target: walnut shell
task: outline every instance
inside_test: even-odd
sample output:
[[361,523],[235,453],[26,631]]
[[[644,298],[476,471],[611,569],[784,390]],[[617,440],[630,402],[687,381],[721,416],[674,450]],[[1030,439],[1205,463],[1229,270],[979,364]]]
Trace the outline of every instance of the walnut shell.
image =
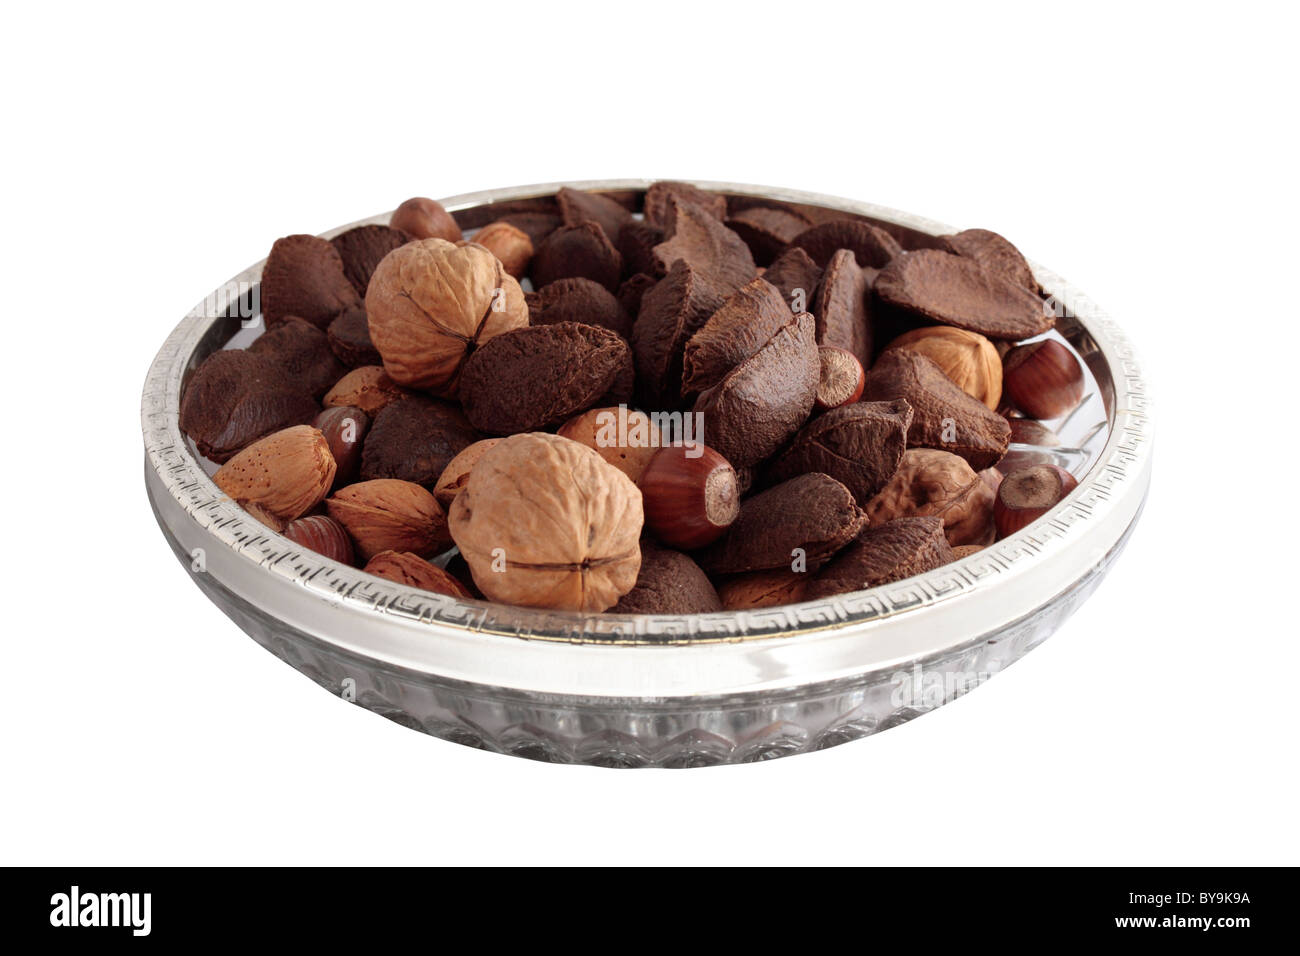
[[946,326],[932,326],[913,330],[894,339],[885,349],[906,348],[931,358],[958,387],[990,408],[996,410],[1001,399],[1003,371],[1002,362],[997,349],[990,340],[978,333]]
[[590,448],[568,439],[544,433],[526,433],[505,438],[477,461],[463,490],[454,499],[450,514],[450,533],[470,567],[475,583],[488,599],[519,605],[594,612],[606,611],[635,586],[641,563],[639,539],[643,523],[641,494],[629,478]]
[[398,479],[375,479],[357,483],[340,489],[325,502],[329,515],[345,527],[356,546],[357,553],[366,561],[383,551],[411,552],[421,556],[436,553],[449,546],[445,513],[431,493],[418,484]]
[[378,264],[367,289],[366,304],[371,337],[384,362],[384,368],[396,383],[450,397],[456,393],[461,367],[468,353],[498,334],[528,325],[528,310],[518,283],[490,251],[472,243],[460,247],[437,238],[409,243],[391,252]]
[[994,494],[988,483],[960,456],[935,449],[916,448],[905,451],[901,464],[889,482],[865,507],[870,525],[876,527],[900,517],[936,516],[943,520],[945,534],[951,546],[991,543],[993,536],[993,514]]
[[298,425],[271,434],[249,445],[224,464],[213,476],[214,483],[253,516],[278,531],[319,503],[329,491],[335,475],[336,464],[324,435],[317,429],[308,425]]

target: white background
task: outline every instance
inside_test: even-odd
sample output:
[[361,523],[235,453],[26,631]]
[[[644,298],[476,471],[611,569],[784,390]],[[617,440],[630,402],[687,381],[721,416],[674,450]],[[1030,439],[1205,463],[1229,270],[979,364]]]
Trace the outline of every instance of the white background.
[[[2,248],[7,290],[3,464],[4,655],[0,656],[0,860],[44,864],[211,863],[1300,863],[1295,819],[1298,634],[1296,623],[1296,190],[1294,28],[1277,8],[1085,4],[1070,13],[1023,7],[816,4],[313,4],[295,12],[266,4],[21,6],[6,12]],[[472,751],[411,732],[328,695],[256,646],[197,591],[158,533],[144,495],[137,403],[146,368],[171,327],[211,288],[263,256],[278,235],[325,230],[420,195],[441,196],[514,183],[633,176],[760,182],[852,197],[1004,234],[1111,310],[1139,346],[1156,400],[1156,472],[1146,514],[1111,577],[1053,639],[987,686],[923,719],[849,746],[772,763],[689,772],[620,772],[539,764]]]

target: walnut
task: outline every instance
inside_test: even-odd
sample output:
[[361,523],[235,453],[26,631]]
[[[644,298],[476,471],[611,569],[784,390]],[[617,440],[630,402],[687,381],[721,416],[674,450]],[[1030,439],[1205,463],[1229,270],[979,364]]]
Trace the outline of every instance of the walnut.
[[936,362],[950,380],[968,394],[982,402],[991,409],[997,409],[1002,394],[1003,378],[1003,365],[997,349],[989,339],[977,333],[947,326],[932,326],[913,330],[898,337],[888,345],[887,349],[906,348],[926,356]]
[[992,539],[993,492],[988,483],[962,458],[954,454],[934,449],[914,448],[905,452],[898,470],[886,485],[865,507],[870,525],[875,527],[901,517],[937,516],[943,519],[945,534],[951,546],[989,543]]
[[528,325],[528,310],[518,283],[489,250],[471,243],[460,247],[441,239],[432,238],[406,244],[385,256],[374,271],[365,298],[371,337],[389,375],[399,385],[428,390],[445,397],[455,396],[462,364],[470,352],[498,334]]
[[519,605],[594,612],[606,611],[635,586],[641,563],[639,539],[643,523],[641,495],[632,481],[593,450],[569,439],[541,432],[512,435],[486,451],[473,468],[463,489],[453,501],[449,518],[451,534],[469,566],[475,583],[488,599]]

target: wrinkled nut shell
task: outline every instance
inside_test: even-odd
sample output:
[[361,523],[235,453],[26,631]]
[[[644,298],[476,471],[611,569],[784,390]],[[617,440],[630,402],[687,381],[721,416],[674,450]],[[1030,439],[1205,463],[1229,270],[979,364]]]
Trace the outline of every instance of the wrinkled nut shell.
[[641,562],[639,542],[643,521],[641,497],[633,482],[589,448],[553,434],[531,433],[508,437],[489,450],[475,464],[463,491],[453,501],[450,517],[451,534],[470,567],[475,583],[489,599],[517,605],[597,612],[607,610],[635,586]]
[[468,353],[501,333],[528,325],[528,310],[518,283],[490,251],[474,244],[459,246],[434,238],[413,242],[394,250],[380,262],[371,279],[365,299],[372,341],[382,356],[385,370],[396,383],[446,396],[455,395],[462,365]]
[[363,570],[367,573],[401,584],[462,599],[472,599],[472,595],[455,577],[413,553],[388,550],[378,553],[369,560]]
[[315,427],[299,425],[276,432],[251,444],[221,467],[213,477],[214,483],[232,499],[260,520],[278,530],[319,503],[328,492],[336,473],[336,465],[324,435]]
[[385,550],[407,551],[420,555],[432,554],[444,549],[450,544],[445,514],[431,493],[420,485],[396,479],[376,479],[343,487],[325,502],[329,515],[345,527],[362,559],[367,560]]
[[937,516],[943,521],[945,534],[951,545],[986,544],[992,541],[994,491],[960,456],[939,450],[915,448],[905,452],[900,466],[888,483],[865,507],[871,526],[879,526],[901,517]]
[[978,333],[945,326],[937,326],[913,330],[898,337],[887,346],[886,350],[905,348],[926,356],[935,362],[950,380],[968,394],[984,403],[988,408],[996,410],[1001,399],[1003,386],[1003,372],[1002,361],[996,348],[990,340]]
[[500,442],[501,438],[490,438],[475,442],[462,450],[449,462],[439,478],[433,490],[434,497],[444,509],[448,509],[458,493],[463,489],[475,464],[489,450]]

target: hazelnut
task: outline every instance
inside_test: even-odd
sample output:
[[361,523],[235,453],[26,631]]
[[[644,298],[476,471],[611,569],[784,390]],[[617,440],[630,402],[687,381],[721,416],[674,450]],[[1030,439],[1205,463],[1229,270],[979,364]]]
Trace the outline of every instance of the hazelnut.
[[455,395],[462,365],[469,353],[498,334],[528,325],[528,310],[519,284],[490,251],[474,244],[459,246],[433,238],[412,242],[393,251],[380,262],[371,279],[366,297],[370,334],[390,377],[399,385],[428,390],[445,397]]
[[376,414],[389,403],[408,394],[407,390],[397,386],[381,366],[365,366],[355,369],[343,376],[325,396],[322,403],[326,406],[348,406],[358,408],[372,416]]
[[641,562],[639,543],[643,522],[641,497],[634,484],[593,450],[568,439],[544,433],[524,433],[503,439],[476,462],[464,487],[451,504],[450,533],[470,567],[476,585],[491,600],[527,606],[596,612],[607,610],[635,586]]
[[737,518],[740,508],[737,476],[731,465],[716,451],[697,443],[661,448],[650,460],[639,480],[646,524],[652,534],[664,544],[688,550],[702,547],[716,541]]
[[342,486],[355,478],[361,457],[362,444],[370,424],[370,417],[358,407],[344,405],[328,407],[317,416],[312,424],[324,435],[337,466],[335,482]]
[[416,239],[436,238],[452,242],[460,241],[463,235],[455,220],[439,202],[427,198],[417,197],[406,200],[395,210],[390,219],[389,227],[404,232]]
[[621,407],[593,409],[573,417],[558,429],[558,434],[591,448],[635,482],[639,481],[647,465],[664,444],[659,426],[646,413]]
[[1032,419],[1018,418],[1007,418],[1011,429],[1011,442],[1018,444],[1054,448],[1062,446],[1063,442],[1059,435],[1040,422]]
[[1082,399],[1085,385],[1082,367],[1068,347],[1053,339],[1045,339],[1012,349],[1003,359],[1003,375],[1007,397],[1017,409],[1034,419],[1055,419],[1072,410]]
[[879,526],[901,517],[937,516],[943,520],[945,534],[951,546],[991,542],[994,490],[960,456],[935,449],[914,448],[907,450],[897,471],[881,491],[865,505],[870,525]]
[[363,570],[368,573],[397,583],[467,600],[473,596],[454,576],[413,553],[388,550],[377,554],[368,561]]
[[418,484],[397,479],[376,479],[357,483],[340,489],[325,502],[329,515],[345,527],[352,539],[361,558],[367,561],[380,552],[388,550],[407,551],[422,555],[435,553],[449,546],[445,514],[431,493]]
[[316,506],[330,490],[336,471],[336,465],[324,435],[313,426],[299,425],[276,432],[249,445],[224,464],[212,477],[216,485],[257,519],[278,531],[288,523]]
[[439,477],[433,490],[434,497],[444,509],[449,509],[452,502],[468,480],[471,470],[484,453],[500,442],[501,438],[490,438],[475,442],[463,449],[450,460]]
[[484,247],[499,259],[508,273],[517,280],[526,273],[534,251],[532,242],[527,233],[509,223],[502,221],[496,221],[485,226],[474,235],[471,241]]
[[820,369],[819,380],[815,395],[815,408],[822,411],[857,402],[861,397],[865,380],[863,365],[851,351],[833,346],[820,346],[818,352]]
[[997,409],[1003,391],[1003,367],[997,349],[989,339],[975,332],[944,326],[933,326],[918,329],[905,333],[892,341],[885,349],[906,348],[931,358],[950,380],[968,394],[982,402],[991,409]]
[[1077,481],[1073,475],[1056,465],[1042,464],[1019,469],[1005,476],[999,486],[994,507],[994,517],[999,539],[1015,533],[1046,513],[1077,487]]
[[343,526],[328,516],[319,514],[296,519],[288,524],[283,532],[286,537],[303,547],[344,564],[350,565],[354,563],[354,550],[351,540]]

